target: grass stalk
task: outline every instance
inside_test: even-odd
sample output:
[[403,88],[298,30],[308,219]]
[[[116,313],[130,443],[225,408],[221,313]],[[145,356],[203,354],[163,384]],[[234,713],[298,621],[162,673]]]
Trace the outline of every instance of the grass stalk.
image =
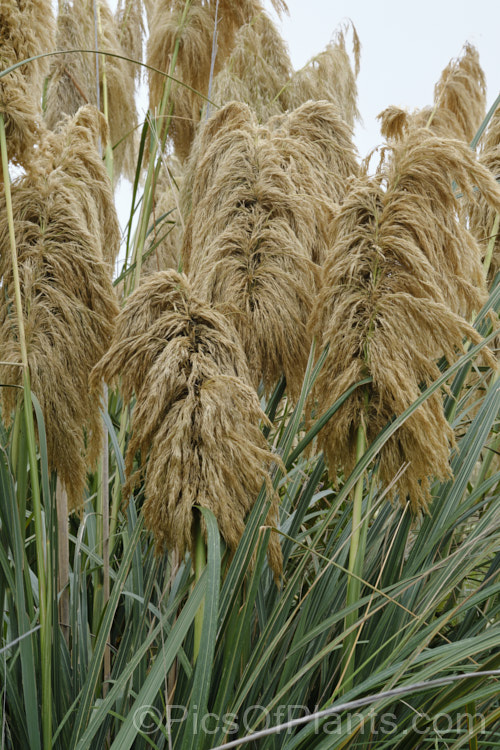
[[[98,543],[103,562],[102,581],[102,608],[106,606],[109,600],[110,588],[109,530],[109,456],[108,435],[105,423],[104,425],[101,461],[99,476],[100,480],[98,491]],[[106,56],[102,54],[102,112],[109,126],[109,109],[106,60]],[[105,646],[103,665],[103,680],[102,693],[104,698],[108,688],[108,682],[111,672],[111,655],[109,645]],[[104,146],[104,156],[106,168],[112,186],[113,184],[113,152],[108,137]],[[99,1],[95,4],[96,34],[100,47],[100,40],[104,37],[103,33],[101,15],[101,5]],[[106,412],[108,408],[108,386],[103,383],[103,405]],[[97,94],[99,102],[100,85],[98,67],[97,68]]]
[[[359,601],[361,583],[360,578],[362,572],[366,540],[366,533],[362,533],[362,509],[364,482],[364,474],[362,474],[355,485],[353,497],[352,520],[352,531],[350,545],[347,587],[347,607]],[[354,631],[348,632],[343,642],[343,651],[342,664],[344,673],[343,688],[344,692],[348,692],[352,686],[355,664],[355,648],[358,634]],[[356,463],[360,460],[366,450],[366,438],[364,425],[360,424],[358,428],[356,450]],[[359,617],[357,608],[345,617],[345,630],[349,631]],[[368,515],[364,522],[365,525],[368,519]]]
[[[103,435],[103,445],[101,461],[102,465],[101,474],[100,505],[101,503],[102,522],[101,526],[102,536],[103,580],[103,606],[105,607],[109,601],[110,589],[110,554],[109,533],[110,529],[109,514],[109,461],[108,434],[105,427]],[[111,655],[109,645],[105,645],[103,675],[104,679],[103,686],[103,697],[106,695],[111,671]],[[103,393],[103,400],[105,408],[107,408],[108,400],[108,388],[104,384]]]
[[52,744],[52,700],[51,677],[51,624],[52,616],[47,577],[46,560],[50,559],[49,541],[44,532],[36,448],[36,436],[33,415],[27,349],[24,326],[23,310],[18,265],[8,163],[7,143],[4,118],[0,113],[0,146],[5,197],[8,225],[15,298],[15,306],[18,325],[18,332],[23,368],[23,391],[32,497],[39,593],[40,636],[41,650],[42,692],[42,731],[44,748],[48,750]]
[[61,592],[59,600],[59,622],[67,645],[69,645],[70,605],[69,602],[69,546],[68,523],[68,501],[66,491],[58,477],[56,487],[57,536],[58,542],[58,591]]
[[483,263],[485,278],[488,274],[491,263],[494,248],[499,229],[500,221],[500,213],[496,212],[494,221],[491,233],[489,240],[485,257]]
[[[193,523],[194,551],[194,560],[195,586],[199,580],[206,566],[206,546],[202,531],[200,513],[196,510]],[[202,634],[204,614],[204,600],[203,600],[195,616],[194,625],[194,639],[193,662],[195,664],[199,653]]]

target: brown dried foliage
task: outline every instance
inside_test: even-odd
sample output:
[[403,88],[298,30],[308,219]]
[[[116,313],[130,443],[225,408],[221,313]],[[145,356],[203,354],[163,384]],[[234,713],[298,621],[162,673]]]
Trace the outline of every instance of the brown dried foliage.
[[[56,470],[67,490],[70,508],[79,508],[83,500],[87,466],[97,460],[102,440],[101,419],[96,405],[99,401],[99,388],[89,386],[90,371],[108,347],[118,309],[109,267],[101,258],[102,236],[92,234],[86,206],[81,205],[84,191],[100,195],[102,190],[97,177],[91,180],[85,165],[91,161],[88,154],[94,136],[80,121],[70,122],[58,137],[47,133],[28,172],[11,187],[25,330],[32,389],[40,401],[45,421],[50,470]],[[3,251],[0,255],[0,275],[6,304],[0,307],[0,336],[3,360],[14,363],[21,361],[17,322],[13,307],[14,287],[10,254]],[[0,380],[6,384],[22,384],[22,369],[14,365],[1,365]],[[1,389],[3,416],[7,419],[15,405],[17,390],[6,387]],[[1,194],[0,248],[9,247],[4,193]]]
[[[317,409],[322,414],[347,388],[370,374],[374,380],[369,386],[356,390],[325,428],[319,438],[333,476],[339,466],[348,472],[355,465],[357,429],[363,424],[370,443],[393,416],[401,414],[440,373],[436,361],[444,355],[451,364],[462,353],[464,336],[477,343],[479,336],[460,314],[483,302],[485,295],[484,282],[478,274],[480,250],[457,218],[457,200],[452,193],[452,178],[468,196],[476,184],[492,203],[498,205],[500,192],[485,170],[477,164],[465,144],[416,133],[405,142],[394,147],[389,163],[383,163],[376,178],[361,177],[353,185],[334,222],[332,248],[325,264],[325,276],[310,326],[323,345],[329,344],[327,359],[316,384]],[[408,495],[414,512],[426,508],[430,498],[430,477],[445,479],[449,474],[449,447],[454,441],[453,432],[444,415],[441,394],[435,393],[412,415],[383,448],[379,457],[382,482],[390,483],[402,467],[408,466],[393,488],[403,504]]]
[[[108,56],[104,58],[99,56],[99,101],[102,109],[104,100],[103,77],[105,70],[108,102],[110,137],[114,159],[114,172],[117,177],[122,174],[133,179],[135,167],[135,132],[137,117],[134,98],[135,86],[135,66],[120,58]],[[48,126],[53,129],[64,115],[72,115],[84,104],[98,105],[96,55],[88,51],[56,56],[52,61],[45,116]],[[93,0],[66,0],[58,15],[57,24],[57,46],[59,50],[73,49],[94,50],[96,46],[96,35]],[[112,14],[105,0],[99,0],[99,9],[102,33],[97,34],[99,49],[123,56],[124,51],[119,42],[118,33]]]
[[[276,458],[269,450],[258,423],[265,419],[256,394],[249,385],[244,354],[235,331],[224,317],[194,295],[186,277],[171,270],[150,275],[129,298],[119,317],[112,346],[97,367],[96,376],[101,375],[111,382],[121,375],[121,388],[126,401],[135,393],[137,398],[133,413],[132,434],[125,459],[129,477],[124,493],[131,492],[141,473],[145,472],[145,494],[144,513],[146,524],[154,535],[158,551],[175,548],[181,556],[192,547],[193,509],[195,505],[210,509],[216,517],[220,531],[228,547],[234,551],[243,533],[245,518],[256,499],[263,481],[269,482],[268,470]],[[269,550],[270,563],[276,577],[281,573],[281,554],[279,542],[272,538]],[[269,522],[276,523],[276,500],[274,496]],[[133,474],[134,459],[140,453],[140,468]]]

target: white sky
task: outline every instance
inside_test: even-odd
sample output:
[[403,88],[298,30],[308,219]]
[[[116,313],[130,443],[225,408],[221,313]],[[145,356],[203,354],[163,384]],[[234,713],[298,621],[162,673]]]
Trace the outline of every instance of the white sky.
[[[418,0],[410,2],[403,0],[286,0],[291,14],[278,24],[283,37],[287,40],[294,68],[299,68],[327,45],[339,23],[348,18],[353,21],[361,42],[361,68],[358,80],[358,105],[364,124],[357,126],[355,139],[362,158],[381,141],[376,115],[388,105],[404,106],[411,109],[431,104],[434,85],[443,69],[452,58],[459,56],[464,43],[468,41],[478,49],[481,63],[486,75],[489,108],[500,91],[500,0]],[[271,7],[269,0],[265,0],[267,8]]]

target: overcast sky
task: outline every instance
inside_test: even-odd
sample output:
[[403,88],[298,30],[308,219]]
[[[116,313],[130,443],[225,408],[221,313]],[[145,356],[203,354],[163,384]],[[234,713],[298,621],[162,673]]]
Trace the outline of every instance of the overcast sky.
[[356,127],[356,142],[362,157],[381,142],[376,115],[388,105],[416,108],[431,104],[434,85],[443,69],[452,58],[459,56],[464,43],[468,41],[478,49],[481,63],[486,75],[489,108],[500,91],[500,0],[417,0],[411,3],[400,0],[286,0],[291,14],[278,24],[283,37],[287,40],[294,68],[299,68],[327,45],[339,23],[348,18],[353,21],[361,41],[361,67],[358,83],[359,107],[364,123]]

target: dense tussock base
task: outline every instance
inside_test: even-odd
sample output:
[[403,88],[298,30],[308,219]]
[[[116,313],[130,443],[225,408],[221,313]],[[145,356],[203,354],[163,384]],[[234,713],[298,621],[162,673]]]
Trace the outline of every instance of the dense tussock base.
[[[129,298],[119,317],[113,343],[95,372],[110,382],[120,374],[122,392],[127,401],[135,391],[137,401],[133,410],[132,432],[126,458],[129,480],[123,492],[127,497],[144,471],[146,500],[144,506],[146,524],[154,534],[158,550],[177,549],[181,557],[192,547],[193,507],[197,505],[211,510],[216,517],[221,535],[233,552],[243,532],[245,518],[256,499],[263,480],[267,480],[272,495],[267,472],[275,460],[259,427],[264,417],[255,392],[249,384],[249,376],[244,354],[235,331],[225,318],[193,294],[187,278],[172,270],[151,275]],[[280,543],[272,541],[269,548],[270,563],[277,577],[281,570]],[[269,522],[275,523],[277,509],[274,501]],[[139,471],[133,472],[136,453],[140,455]]]

